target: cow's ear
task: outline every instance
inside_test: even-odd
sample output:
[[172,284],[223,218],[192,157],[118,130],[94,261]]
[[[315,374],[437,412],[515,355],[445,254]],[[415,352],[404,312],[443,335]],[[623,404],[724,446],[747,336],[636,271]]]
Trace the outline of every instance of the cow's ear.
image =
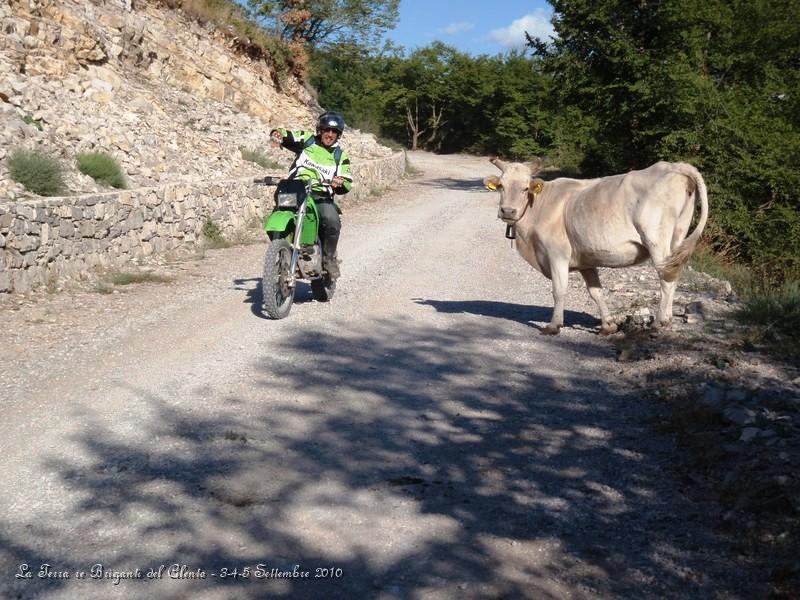
[[499,178],[496,176],[492,175],[484,178],[483,182],[485,187],[491,191],[496,191],[502,189],[502,185]]
[[537,175],[541,170],[543,166],[544,162],[540,157],[536,157],[532,160],[527,162],[526,165],[529,169],[532,176]]
[[529,184],[529,192],[533,195],[539,195],[543,191],[544,185],[544,181],[539,178],[532,178]]

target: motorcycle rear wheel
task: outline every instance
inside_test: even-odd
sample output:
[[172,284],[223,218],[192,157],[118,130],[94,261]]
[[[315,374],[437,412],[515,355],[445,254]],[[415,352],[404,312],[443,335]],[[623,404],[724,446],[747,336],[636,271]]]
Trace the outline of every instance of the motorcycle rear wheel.
[[335,292],[336,286],[336,281],[331,279],[328,275],[324,275],[323,277],[311,280],[311,287],[313,296],[315,300],[323,302],[331,300]]
[[293,249],[286,239],[280,238],[272,241],[268,247],[264,260],[262,286],[263,309],[271,319],[281,319],[288,316],[294,300],[295,287],[289,287],[291,261]]

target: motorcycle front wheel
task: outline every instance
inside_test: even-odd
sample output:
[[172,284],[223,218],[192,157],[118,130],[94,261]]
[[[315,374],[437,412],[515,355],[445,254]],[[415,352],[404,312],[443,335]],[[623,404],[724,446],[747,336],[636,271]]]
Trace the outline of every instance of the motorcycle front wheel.
[[264,260],[262,284],[263,307],[268,316],[274,319],[282,319],[288,315],[293,304],[295,287],[289,287],[291,261],[292,257],[292,247],[286,239],[279,238],[272,241],[268,247]]

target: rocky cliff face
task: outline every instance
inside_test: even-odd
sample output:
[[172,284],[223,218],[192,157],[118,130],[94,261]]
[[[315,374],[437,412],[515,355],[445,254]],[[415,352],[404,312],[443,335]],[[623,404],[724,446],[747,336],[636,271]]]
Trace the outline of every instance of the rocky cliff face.
[[[0,203],[32,196],[8,176],[7,158],[15,148],[40,149],[60,159],[66,168],[70,195],[101,191],[92,179],[77,172],[74,158],[78,152],[103,151],[117,157],[133,188],[176,182],[186,183],[245,176],[262,172],[261,167],[242,159],[240,148],[259,149],[277,162],[288,165],[291,157],[286,151],[269,149],[267,138],[269,126],[311,127],[319,108],[311,94],[297,81],[287,81],[277,90],[269,66],[236,52],[230,35],[186,18],[182,13],[145,0],[5,0],[0,3]],[[392,151],[378,144],[372,136],[349,130],[342,142],[355,161],[389,156]]]

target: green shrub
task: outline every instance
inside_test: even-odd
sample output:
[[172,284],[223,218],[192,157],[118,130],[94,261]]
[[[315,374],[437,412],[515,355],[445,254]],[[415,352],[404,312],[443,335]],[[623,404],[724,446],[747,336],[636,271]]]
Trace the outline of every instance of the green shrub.
[[26,187],[29,191],[42,196],[57,196],[66,192],[62,165],[59,161],[36,150],[20,150],[13,151],[8,160],[8,167],[11,178]]
[[25,114],[22,118],[23,122],[29,125],[36,127],[39,131],[43,130],[40,120],[35,119],[30,115]]
[[169,283],[174,279],[168,276],[150,272],[125,272],[118,272],[110,274],[110,280],[113,285],[121,286],[142,283]]
[[205,222],[202,229],[202,234],[206,240],[209,248],[222,248],[229,247],[230,243],[224,237],[220,228],[212,219],[208,218]]
[[766,344],[768,350],[774,353],[796,358],[800,357],[800,342],[795,332],[800,331],[800,281],[790,280],[777,287],[769,289],[763,288],[749,294],[744,298],[743,305],[736,313],[737,320],[756,327],[750,334],[756,342]]
[[739,318],[746,322],[759,325],[768,326],[779,325],[782,330],[800,332],[800,281],[787,281],[778,288],[753,292],[744,298],[744,304],[738,313]]
[[119,189],[123,189],[127,188],[127,182],[125,177],[119,164],[115,158],[105,153],[99,152],[89,152],[87,153],[79,153],[77,156],[78,167],[81,172],[92,177],[96,181],[101,184]]
[[265,169],[283,169],[282,165],[266,156],[260,149],[249,149],[241,146],[239,149],[244,160],[257,164]]
[[690,264],[695,269],[715,278],[728,281],[737,295],[742,296],[746,295],[757,286],[756,279],[746,266],[733,261],[719,252],[714,252],[707,246],[701,243],[692,255]]

